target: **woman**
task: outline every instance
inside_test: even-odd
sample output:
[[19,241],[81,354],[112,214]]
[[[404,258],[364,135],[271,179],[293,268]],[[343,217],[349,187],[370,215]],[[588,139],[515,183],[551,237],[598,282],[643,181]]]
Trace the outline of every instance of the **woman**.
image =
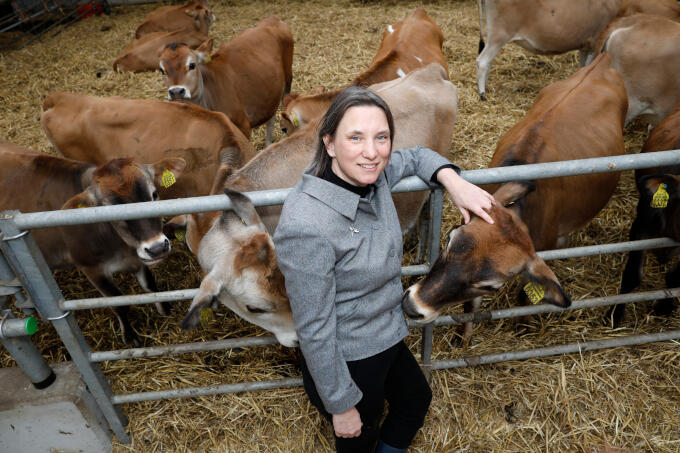
[[[319,131],[319,140],[314,160],[285,202],[274,239],[279,265],[284,276],[303,356],[302,370],[304,387],[312,403],[333,423],[337,452],[373,452],[377,441],[377,452],[404,452],[423,423],[431,398],[431,390],[415,359],[403,342],[408,331],[401,307],[402,288],[400,275],[402,256],[402,236],[390,189],[403,177],[412,175],[442,183],[468,223],[471,212],[493,224],[488,212],[494,202],[490,194],[460,178],[456,167],[435,152],[422,147],[390,152],[394,129],[392,115],[386,103],[379,96],[365,88],[349,87],[337,96],[325,116]],[[389,405],[388,415],[380,428],[385,399]]]

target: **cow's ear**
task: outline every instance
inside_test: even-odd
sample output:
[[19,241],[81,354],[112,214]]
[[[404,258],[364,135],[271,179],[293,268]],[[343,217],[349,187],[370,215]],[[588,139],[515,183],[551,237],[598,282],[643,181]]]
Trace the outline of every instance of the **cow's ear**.
[[529,193],[535,190],[535,184],[530,181],[513,181],[501,185],[493,195],[497,202],[503,206],[506,206],[520,200]]
[[[679,191],[680,185],[680,180],[677,176],[670,174],[659,174],[655,175],[648,175],[641,178],[638,182],[638,189],[642,198],[651,200],[660,189],[660,185],[662,190],[667,192],[670,198],[676,198],[680,195]],[[663,183],[666,186],[662,186]]]
[[201,311],[204,309],[213,309],[217,308],[218,300],[217,298],[220,292],[222,285],[221,281],[215,278],[212,273],[204,277],[199,288],[198,292],[192,301],[188,312],[179,324],[182,329],[187,330],[195,328],[199,324],[201,317]]
[[72,197],[64,203],[61,209],[74,209],[79,208],[92,207],[97,206],[97,202],[95,198],[88,191],[84,191]]
[[314,95],[318,95],[324,93],[326,90],[325,86],[319,85],[314,87],[311,94]]
[[209,38],[209,39],[203,42],[196,50],[198,56],[198,60],[199,64],[205,63],[210,61],[210,54],[212,51],[214,40],[213,38]]
[[525,278],[528,282],[524,287],[524,290],[530,300],[534,303],[547,303],[564,308],[571,306],[571,299],[564,291],[554,273],[540,257],[535,256],[527,264],[524,274]]
[[166,188],[173,184],[182,172],[186,165],[185,159],[180,158],[168,158],[152,164],[152,168],[154,173],[154,183],[157,187],[161,186]]
[[246,225],[253,225],[258,224],[261,222],[259,217],[251,200],[247,197],[239,192],[227,188],[223,189],[225,194],[230,200],[233,208],[229,211],[225,211],[225,215],[232,212],[238,216],[241,222]]
[[288,105],[289,103],[298,98],[299,98],[300,94],[298,93],[290,93],[285,95],[283,99],[283,108],[285,109]]

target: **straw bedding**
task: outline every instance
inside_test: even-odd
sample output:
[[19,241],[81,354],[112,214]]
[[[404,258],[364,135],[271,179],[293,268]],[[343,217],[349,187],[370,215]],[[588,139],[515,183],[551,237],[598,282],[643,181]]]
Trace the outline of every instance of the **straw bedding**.
[[[677,342],[665,343],[478,367],[432,372],[433,402],[425,424],[410,451],[419,452],[591,452],[603,446],[623,447],[640,452],[680,452],[680,397]],[[52,152],[39,124],[41,101],[52,90],[70,90],[105,96],[164,99],[160,73],[116,74],[110,70],[113,60],[132,37],[137,23],[158,4],[115,8],[110,16],[92,17],[24,49],[0,54],[0,138],[44,152]],[[125,405],[133,445],[114,445],[114,451],[331,452],[332,435],[299,388]],[[459,113],[449,157],[467,170],[486,167],[500,137],[526,113],[541,87],[572,74],[578,67],[575,52],[553,57],[536,56],[508,44],[495,60],[487,88],[488,102],[480,102],[476,93],[475,61],[478,37],[477,3],[471,1],[427,2],[423,5],[442,30],[451,79],[459,89]],[[320,84],[332,89],[344,85],[370,63],[387,25],[400,20],[421,3],[406,1],[252,2],[211,0],[217,20],[211,30],[217,46],[268,15],[275,14],[291,26],[295,40],[293,91],[305,92]],[[299,352],[278,345],[163,358],[103,363],[103,369],[116,394],[298,376]],[[454,328],[435,329],[434,360],[679,328],[678,316],[665,319],[651,316],[647,303],[628,307],[625,327],[611,331],[603,322],[604,309],[536,317],[526,325],[507,320],[477,325],[471,344],[462,350]],[[267,334],[221,309],[207,328],[185,333],[177,325],[188,305],[182,301],[168,318],[160,318],[150,306],[132,309],[138,332],[147,346]],[[573,299],[617,294],[625,258],[624,254],[550,262],[564,287]],[[625,241],[636,201],[632,172],[626,172],[606,209],[585,229],[572,235],[571,246]],[[161,290],[198,287],[200,268],[187,250],[175,240],[173,255],[153,270]],[[93,350],[121,349],[115,319],[108,309],[77,313],[77,318]],[[58,271],[56,275],[66,299],[97,296],[90,284],[77,271]],[[69,359],[53,330],[44,325],[34,339],[49,361]],[[485,308],[513,306],[518,283],[513,282],[484,304]],[[649,259],[643,289],[663,287],[665,267]],[[636,122],[626,130],[627,152],[638,152],[645,136],[645,125]],[[459,216],[447,201],[443,233],[460,222]],[[129,275],[118,278],[125,294],[142,291]],[[264,146],[264,128],[257,129],[252,139],[258,149]],[[421,343],[418,331],[406,340],[417,354]],[[13,360],[1,351],[0,366],[13,366]],[[406,250],[407,259],[413,258],[413,250]]]

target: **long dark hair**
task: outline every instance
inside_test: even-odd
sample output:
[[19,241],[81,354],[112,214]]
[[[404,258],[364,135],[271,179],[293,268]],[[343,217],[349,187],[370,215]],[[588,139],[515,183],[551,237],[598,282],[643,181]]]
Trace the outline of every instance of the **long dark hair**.
[[332,160],[328,154],[323,139],[324,136],[328,135],[333,139],[339,125],[347,110],[352,107],[368,105],[380,108],[385,114],[388,123],[390,134],[390,151],[392,145],[394,134],[394,123],[392,114],[386,102],[374,92],[366,88],[358,86],[350,86],[339,93],[335,98],[325,115],[318,131],[318,139],[316,152],[312,161],[307,171],[317,177],[321,176],[328,167],[330,167]]

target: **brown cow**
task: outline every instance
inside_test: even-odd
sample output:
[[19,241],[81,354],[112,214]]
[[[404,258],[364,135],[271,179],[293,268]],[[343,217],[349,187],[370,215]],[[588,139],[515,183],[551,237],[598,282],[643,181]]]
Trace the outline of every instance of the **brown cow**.
[[172,43],[182,42],[192,49],[195,49],[209,38],[207,35],[199,31],[183,29],[169,32],[155,32],[143,35],[142,37],[134,40],[124,49],[115,61],[113,65],[113,69],[118,72],[136,72],[153,71],[158,70],[160,54],[166,46]]
[[[168,170],[178,177],[184,166],[183,159],[165,159],[151,165],[133,163],[132,159],[114,159],[100,166],[38,153],[20,153],[13,149],[6,151],[4,144],[0,148],[0,211],[14,209],[24,212],[47,211],[158,200],[156,186],[160,184],[163,173]],[[112,222],[34,230],[33,235],[50,268],[72,264],[82,271],[99,292],[108,297],[122,295],[112,276],[115,272],[134,271],[142,288],[151,292],[157,291],[154,279],[147,265],[154,264],[166,256],[170,250],[170,242],[162,232],[160,218]],[[118,317],[123,341],[140,344],[127,318],[128,307],[117,307],[113,309]],[[165,309],[157,303],[159,313],[165,314]]]
[[[232,173],[230,167],[219,172],[211,193],[219,193],[223,186],[235,209],[224,213],[203,213],[186,216],[186,241],[207,274],[183,324],[186,328],[196,325],[199,309],[217,303],[211,300],[215,297],[246,319],[275,333],[280,342],[290,346],[296,341],[289,303],[284,293],[285,289],[268,232],[273,234],[280,214],[280,206],[258,208],[261,218],[252,207],[252,203],[238,192],[292,187],[299,179],[311,160],[317,139],[315,122],[304,126],[287,138],[270,146],[242,168]],[[404,78],[375,85],[371,87],[387,101],[393,113],[396,131],[394,149],[424,144],[445,154],[448,150],[456,115],[457,91],[440,65],[434,64],[410,73]],[[403,230],[413,225],[424,200],[423,193],[396,194],[395,201]]]
[[680,16],[680,6],[676,0],[624,0],[617,14],[617,17],[623,17],[641,13],[660,15],[669,18],[677,20]]
[[59,153],[69,158],[101,164],[115,157],[132,156],[140,162],[149,163],[168,157],[180,157],[186,161],[184,177],[171,186],[158,188],[163,199],[206,195],[210,190],[217,171],[221,163],[227,163],[237,168],[257,153],[245,136],[231,122],[223,113],[209,111],[193,105],[170,102],[125,99],[117,97],[96,97],[73,93],[55,92],[48,95],[44,101],[41,122],[48,138]]
[[[401,77],[414,70],[438,62],[448,74],[448,67],[442,51],[443,35],[436,23],[429,17],[423,8],[419,7],[401,21],[388,26],[384,34],[379,48],[368,69],[356,77],[349,85],[367,86]],[[324,114],[339,91],[339,90],[302,96],[296,93],[289,95],[284,100],[284,110],[281,115],[281,127],[284,133],[291,133],[300,126],[313,120]]]
[[[583,65],[600,32],[616,16],[622,0],[573,0],[566,2],[562,0],[546,0],[538,2],[534,0],[478,0],[480,20],[480,53],[477,58],[477,75],[478,91],[481,99],[486,100],[485,89],[492,61],[506,43],[513,42],[532,52],[540,54],[557,54],[579,49],[581,64]],[[487,41],[485,46],[482,33],[484,15],[486,19],[486,27]]]
[[[635,174],[640,197],[637,208],[637,214],[630,231],[630,240],[636,240],[660,237],[669,237],[680,241],[680,164],[671,166],[642,169],[636,170]],[[652,130],[641,152],[650,152],[680,149],[680,104],[677,104],[670,114]],[[621,284],[621,293],[629,293],[638,287],[642,279],[645,261],[646,251],[634,251],[629,253]],[[662,264],[680,254],[680,247],[655,249],[653,253]],[[666,275],[666,287],[671,288],[680,286],[680,264],[676,264]],[[674,308],[675,302],[674,298],[667,298],[658,302],[654,309],[657,314],[668,315]],[[624,318],[625,305],[616,305],[608,312],[614,327],[618,327]],[[668,196],[667,200],[659,199],[664,193]]]
[[142,23],[137,28],[135,34],[135,38],[140,38],[144,35],[156,32],[165,32],[183,30],[200,32],[206,36],[209,32],[209,27],[216,20],[208,6],[208,1],[194,0],[182,5],[159,7],[146,16]]
[[[482,295],[491,293],[516,274],[522,273],[531,282],[539,284],[537,294],[544,290],[546,302],[567,308],[570,303],[549,267],[535,254],[535,250],[543,250],[566,245],[570,232],[582,227],[602,209],[614,191],[619,177],[618,172],[536,180],[535,183],[518,181],[501,184],[493,193],[499,204],[490,212],[496,223],[491,225],[477,218],[451,232],[448,244],[424,280],[412,286],[404,293],[403,306],[408,316],[430,322],[449,304],[475,299],[477,303]],[[626,96],[622,80],[616,71],[609,68],[609,56],[603,55],[565,80],[554,83],[541,90],[533,106],[524,118],[502,137],[490,164],[494,167],[617,155],[624,154],[623,129],[626,107]],[[471,332],[468,324],[463,340],[468,340]],[[583,192],[587,187],[588,197],[573,196]]]
[[292,77],[293,38],[289,27],[274,15],[258,23],[255,27],[244,30],[229,42],[224,44],[211,56],[213,40],[209,39],[194,51],[184,45],[170,45],[163,50],[160,59],[160,66],[168,92],[168,99],[178,101],[189,101],[207,109],[225,113],[248,138],[252,128],[267,122],[266,143],[270,144],[272,139],[274,115],[285,94],[289,93]]
[[628,111],[626,117],[626,124],[635,117],[642,116],[653,125],[663,119],[680,100],[680,23],[658,15],[637,14],[617,19],[607,26],[600,37],[596,48],[608,52],[611,56],[612,65],[622,76],[628,96]]

